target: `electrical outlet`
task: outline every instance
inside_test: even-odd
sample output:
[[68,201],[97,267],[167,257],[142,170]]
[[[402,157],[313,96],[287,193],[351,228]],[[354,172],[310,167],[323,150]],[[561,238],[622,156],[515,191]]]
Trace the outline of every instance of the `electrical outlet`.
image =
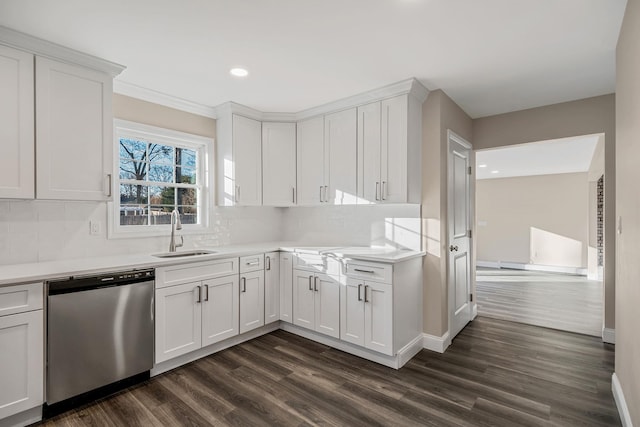
[[90,221],[90,234],[93,235],[100,235],[101,233],[101,225],[100,221]]

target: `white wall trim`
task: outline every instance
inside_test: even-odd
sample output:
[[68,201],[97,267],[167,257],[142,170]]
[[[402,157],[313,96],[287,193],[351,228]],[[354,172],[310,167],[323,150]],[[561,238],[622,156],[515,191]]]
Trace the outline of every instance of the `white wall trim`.
[[0,420],[0,427],[9,427],[28,426],[42,420],[42,405],[30,409],[7,417]]
[[449,335],[449,331],[448,331],[440,337],[424,333],[423,334],[423,348],[440,353],[444,353],[445,351],[451,343]]
[[471,317],[471,321],[472,321],[477,317],[478,313],[478,306],[476,302],[475,301],[472,305]]
[[176,97],[149,89],[130,83],[115,79],[113,88],[114,92],[123,95],[171,108],[198,115],[211,118],[216,118],[215,108]]
[[607,328],[603,327],[602,332],[602,338],[603,342],[613,344],[615,344],[615,329],[611,328]]
[[583,276],[587,276],[588,272],[586,268],[576,267],[553,266],[533,264],[499,261],[489,261],[477,260],[475,264],[479,267],[494,268],[499,268],[530,271],[536,271],[560,273],[571,274]]
[[114,77],[120,74],[126,67],[122,65],[56,44],[6,27],[0,26],[0,44],[8,46],[41,56],[74,64],[101,71],[106,73]]
[[397,356],[399,368],[403,366],[417,354],[423,349],[423,337],[419,335],[405,346],[397,352]]
[[614,372],[612,376],[612,389],[613,395],[622,423],[623,427],[633,427],[630,413],[624,395],[621,385],[619,381],[616,373]]

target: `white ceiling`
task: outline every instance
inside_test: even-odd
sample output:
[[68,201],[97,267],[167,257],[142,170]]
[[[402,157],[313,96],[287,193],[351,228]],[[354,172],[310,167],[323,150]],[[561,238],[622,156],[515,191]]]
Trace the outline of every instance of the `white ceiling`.
[[[230,100],[267,112],[295,112],[416,76],[429,89],[442,89],[473,118],[615,92],[615,49],[626,0],[290,0],[0,0],[0,24],[39,37],[128,66],[118,80],[212,107]],[[238,65],[248,67],[251,76],[242,80],[229,76],[229,69]]]
[[490,179],[525,176],[584,172],[588,171],[592,161],[600,135],[587,135],[511,146],[504,148],[476,151],[476,179]]

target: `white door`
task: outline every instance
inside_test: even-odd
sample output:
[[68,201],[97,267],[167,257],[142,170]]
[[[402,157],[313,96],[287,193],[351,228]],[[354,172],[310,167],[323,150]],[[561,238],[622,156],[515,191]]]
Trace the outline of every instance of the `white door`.
[[262,177],[261,122],[238,115],[233,115],[233,155],[235,182],[235,204],[245,206],[258,206],[262,204]]
[[324,274],[315,274],[314,279],[315,307],[315,331],[337,338],[340,338],[340,282],[338,277]]
[[471,319],[472,312],[470,298],[471,281],[470,262],[470,190],[470,164],[471,145],[460,137],[449,131],[448,142],[448,270],[448,289],[450,332],[451,339],[455,337]]
[[280,271],[279,252],[265,253],[265,269],[264,273],[265,277],[264,284],[264,312],[264,323],[267,324],[280,320]]
[[365,324],[364,301],[363,295],[364,281],[351,278],[347,278],[345,285],[341,290],[341,298],[340,339],[357,345],[364,346],[365,342],[364,337]]
[[264,325],[264,270],[244,273],[240,276],[240,334],[255,329]]
[[112,185],[111,181],[113,148],[112,78],[106,74],[36,56],[35,82],[36,86],[36,162],[37,166],[36,187],[37,198],[44,199],[73,200],[107,200],[111,198]]
[[323,201],[322,197],[325,183],[325,159],[324,136],[324,118],[321,116],[306,120],[297,123],[297,205],[320,205]]
[[280,256],[280,320],[291,323],[293,318],[293,263],[292,254],[282,252]]
[[193,282],[180,285],[157,289],[155,296],[156,317],[155,324],[155,354],[156,364],[201,348],[201,306],[202,290],[200,282]]
[[239,279],[238,274],[214,279],[206,280],[202,282],[203,289],[202,306],[202,347],[206,346],[234,336],[238,335],[239,331]]
[[393,355],[393,308],[392,285],[366,281],[364,284],[363,296],[365,300],[365,346],[370,349],[376,351],[389,355]]
[[263,193],[263,206],[290,206],[295,205],[296,181],[296,123],[279,123],[263,122],[262,127],[262,153]]
[[325,183],[324,201],[330,204],[355,204],[357,199],[357,167],[353,167],[357,164],[357,111],[355,107],[347,110],[331,114],[325,116],[325,161],[328,166],[328,178]]
[[293,324],[310,329],[315,329],[315,314],[314,295],[313,284],[314,276],[309,272],[298,270],[294,270],[293,279]]
[[358,124],[357,128],[358,150],[358,196],[365,199],[358,202],[380,202],[380,189],[381,181],[380,177],[381,133],[381,102],[373,103],[358,107]]
[[403,95],[382,101],[381,111],[382,119],[381,146],[381,198],[384,203],[407,203],[407,185],[408,137],[407,133],[408,125],[408,95]]
[[0,419],[35,407],[43,403],[44,354],[43,343],[43,310],[29,312],[0,317],[0,370],[0,377],[2,384],[0,388]]
[[34,152],[35,148],[34,131],[34,58],[31,54],[0,45],[0,112],[0,141],[2,145],[2,155],[0,159],[0,198],[21,198],[30,199],[34,198],[35,185]]

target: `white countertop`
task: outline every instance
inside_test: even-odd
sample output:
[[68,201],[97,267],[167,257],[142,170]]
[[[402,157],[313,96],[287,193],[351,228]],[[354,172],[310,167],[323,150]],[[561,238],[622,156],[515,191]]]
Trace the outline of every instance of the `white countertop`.
[[223,258],[236,257],[268,252],[279,251],[324,254],[331,254],[339,258],[364,260],[387,263],[395,263],[418,257],[424,256],[425,252],[378,247],[334,247],[308,246],[277,242],[261,243],[196,249],[215,251],[210,254],[177,258],[158,258],[149,253],[83,258],[44,262],[9,265],[0,265],[0,286],[61,278],[72,276],[95,274],[125,270],[151,268],[171,265],[192,263]]

